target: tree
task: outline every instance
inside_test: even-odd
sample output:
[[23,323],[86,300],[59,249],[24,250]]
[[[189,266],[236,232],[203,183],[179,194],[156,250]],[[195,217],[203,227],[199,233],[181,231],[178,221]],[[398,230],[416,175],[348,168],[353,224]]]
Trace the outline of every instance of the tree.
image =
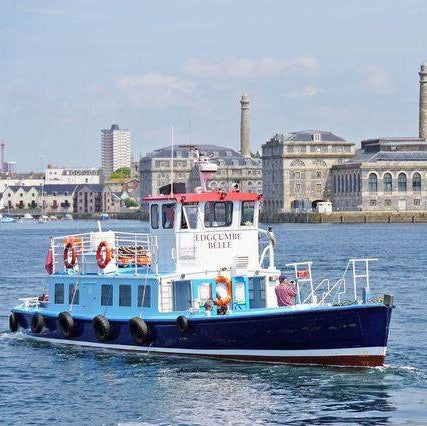
[[130,178],[131,172],[130,168],[128,167],[123,167],[116,170],[110,175],[110,179],[117,179],[126,178]]
[[130,197],[126,199],[125,199],[124,203],[126,207],[126,208],[133,207],[138,207],[138,204],[134,197]]

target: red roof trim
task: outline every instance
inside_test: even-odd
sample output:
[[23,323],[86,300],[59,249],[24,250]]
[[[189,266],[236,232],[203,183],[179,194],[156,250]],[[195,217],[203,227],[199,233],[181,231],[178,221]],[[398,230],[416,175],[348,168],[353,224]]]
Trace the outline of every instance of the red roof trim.
[[248,193],[238,192],[232,191],[234,192],[209,192],[197,194],[195,193],[188,193],[168,195],[162,195],[148,196],[143,198],[143,201],[151,202],[154,201],[175,201],[179,203],[189,203],[193,202],[214,201],[262,201],[262,194]]

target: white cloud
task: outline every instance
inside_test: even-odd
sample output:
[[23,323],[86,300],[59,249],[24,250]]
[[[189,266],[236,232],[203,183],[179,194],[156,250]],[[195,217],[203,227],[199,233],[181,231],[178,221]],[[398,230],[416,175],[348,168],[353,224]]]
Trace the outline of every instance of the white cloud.
[[256,60],[244,58],[228,58],[218,62],[209,61],[199,58],[191,58],[186,62],[185,67],[186,72],[192,75],[200,77],[209,77],[240,78],[245,79],[263,76],[273,76],[282,73],[300,71],[309,74],[313,74],[317,68],[317,62],[315,58],[311,56],[302,56],[287,60],[275,59],[270,57],[266,57]]
[[315,96],[320,93],[324,92],[324,90],[310,85],[308,85],[298,89],[294,90],[290,95],[292,97],[300,97],[298,98],[305,97],[311,97]]
[[379,66],[366,64],[359,67],[359,71],[362,77],[362,81],[365,87],[371,90],[375,93],[382,95],[393,95],[396,91],[396,81],[394,76],[388,70],[384,68]]
[[116,86],[127,98],[131,102],[134,107],[143,108],[164,108],[170,105],[178,103],[187,95],[193,91],[194,87],[194,83],[175,75],[168,75],[157,73],[145,73],[147,74],[122,76],[117,81]]

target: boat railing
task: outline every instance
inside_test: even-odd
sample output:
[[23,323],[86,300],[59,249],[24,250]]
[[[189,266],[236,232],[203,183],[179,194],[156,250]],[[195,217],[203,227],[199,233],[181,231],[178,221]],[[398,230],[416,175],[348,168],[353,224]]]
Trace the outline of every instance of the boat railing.
[[[353,302],[358,303],[367,301],[370,291],[370,284],[369,263],[378,260],[373,258],[353,258],[348,260],[345,270],[339,279],[332,285],[329,278],[324,279],[315,286],[313,283],[312,272],[312,262],[301,262],[288,264],[285,266],[292,266],[294,269],[298,287],[297,304],[304,304],[323,305],[328,303],[337,304],[341,304],[347,302]],[[301,298],[302,290],[307,284],[309,287],[309,293],[305,298]],[[350,280],[348,276],[351,272],[351,277],[352,287],[347,285]],[[362,272],[359,271],[362,266]]]
[[[146,233],[129,233],[123,232],[103,231],[68,235],[51,238],[50,246],[52,253],[53,270],[56,272],[62,271],[70,273],[98,273],[102,272],[107,273],[124,269],[133,268],[136,275],[140,267],[149,267],[157,272],[158,256],[158,250],[157,237]],[[101,269],[98,265],[96,255],[101,243],[105,243],[111,250],[111,260],[105,268]],[[65,250],[67,245],[71,246],[76,256],[76,266],[72,268],[66,268],[64,260],[66,254]]]

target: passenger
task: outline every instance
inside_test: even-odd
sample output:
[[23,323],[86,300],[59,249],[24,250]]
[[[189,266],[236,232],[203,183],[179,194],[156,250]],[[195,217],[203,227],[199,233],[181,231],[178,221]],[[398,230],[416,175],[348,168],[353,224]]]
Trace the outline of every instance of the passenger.
[[38,302],[40,302],[40,304],[47,304],[49,301],[49,296],[47,292],[45,290],[42,295],[38,297]]
[[297,294],[297,286],[295,281],[291,281],[289,282],[286,276],[279,276],[279,285],[275,287],[275,294],[276,292],[277,302],[279,307],[286,306],[292,306],[294,303],[293,299]]
[[217,313],[219,314],[217,315],[224,315],[228,314],[228,307],[225,305],[221,305],[219,309]]
[[205,312],[207,316],[211,316],[212,314],[213,307],[214,305],[212,300],[207,300],[204,304]]

